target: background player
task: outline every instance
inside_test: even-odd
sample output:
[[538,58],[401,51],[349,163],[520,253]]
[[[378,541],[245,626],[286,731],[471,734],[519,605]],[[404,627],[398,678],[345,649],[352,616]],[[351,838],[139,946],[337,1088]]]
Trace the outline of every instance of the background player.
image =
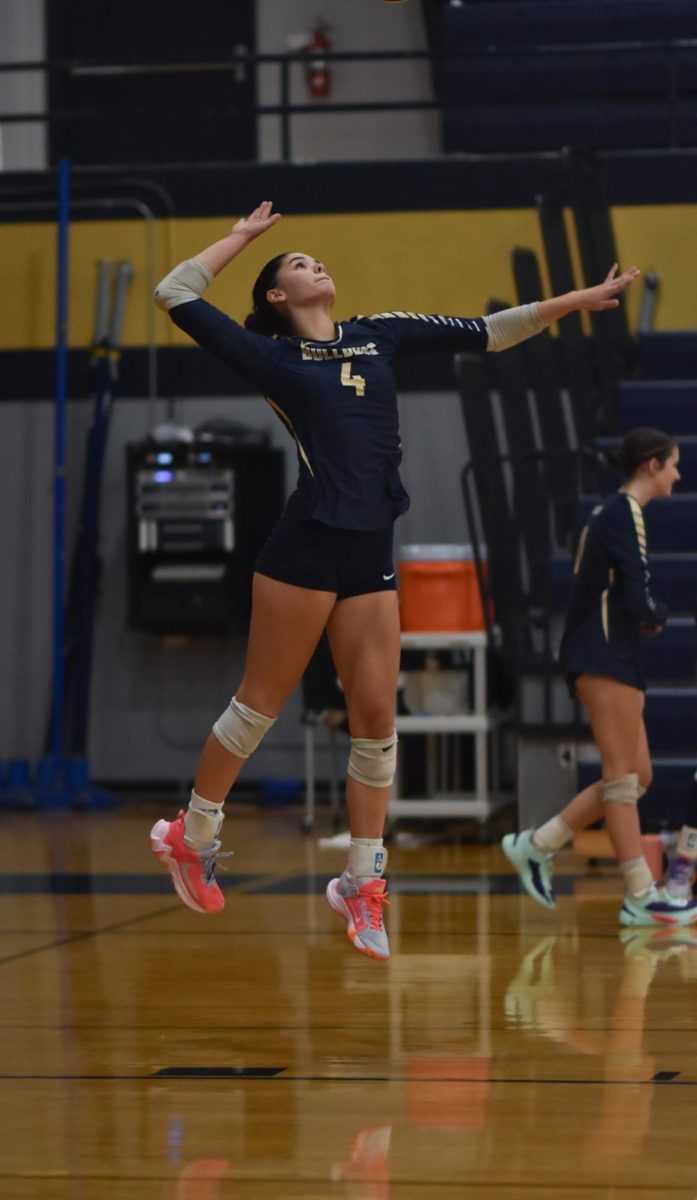
[[502,350],[530,337],[571,311],[610,309],[639,273],[634,267],[619,276],[615,265],[602,285],[476,319],[391,311],[336,324],[331,314],[336,289],[322,262],[299,251],[276,255],[261,272],[253,288],[254,309],[243,328],[200,298],[207,285],[255,238],[280,220],[266,200],[224,238],[174,269],[156,288],[156,302],[198,343],[247,378],[266,397],[297,443],[299,482],[255,566],[251,623],[244,676],[230,705],[215,724],[200,758],[188,811],[171,822],[160,820],[151,831],[151,845],[167,867],[180,898],[196,911],[218,912],[225,903],[214,876],[224,801],[248,756],[254,751],[298,683],[325,627],[345,696],[351,740],[346,794],[351,836],[347,870],[327,888],[328,901],[346,919],[349,936],[359,950],[383,960],[389,953],[382,912],[385,899],[383,828],[396,758],[395,703],[400,654],[400,631],[393,551],[393,524],[410,504],[398,474],[401,457],[397,405],[391,362],[396,353],[410,349],[439,351]]
[[626,892],[619,919],[623,925],[684,924],[697,920],[697,906],[657,888],[643,853],[637,803],[651,782],[652,772],[643,714],[645,683],[640,644],[642,634],[659,634],[665,622],[668,609],[651,595],[643,507],[654,499],[669,496],[679,478],[679,450],[672,438],[660,431],[641,427],[627,434],[616,458],[625,478],[621,488],[596,509],[581,536],[575,567],[575,575],[559,657],[570,688],[585,706],[602,765],[602,780],[580,792],[568,806],[538,829],[504,836],[502,846],[530,895],[545,907],[554,908],[551,880],[552,855],[570,841],[574,833],[603,818],[625,882]]

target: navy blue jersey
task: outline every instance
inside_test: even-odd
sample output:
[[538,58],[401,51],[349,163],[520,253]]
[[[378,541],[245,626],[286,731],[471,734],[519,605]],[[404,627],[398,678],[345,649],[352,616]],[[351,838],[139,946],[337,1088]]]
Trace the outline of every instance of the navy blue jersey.
[[651,595],[646,534],[642,506],[632,495],[618,491],[595,509],[581,536],[575,566],[575,576],[560,651],[560,662],[567,675],[587,673],[608,675],[632,686],[645,687],[644,674],[640,656],[641,625],[662,626],[667,618],[667,607]]
[[208,302],[198,299],[170,308],[171,319],[197,342],[250,381],[264,395],[296,441],[299,465],[298,487],[289,500],[288,511],[299,519],[315,519],[338,528],[364,530],[386,527],[409,507],[409,499],[398,474],[402,455],[396,394],[391,365],[394,354],[409,350],[455,352],[487,349],[488,335],[484,319],[392,312],[357,318],[338,324],[334,340],[325,343],[297,337],[270,338],[246,330]]

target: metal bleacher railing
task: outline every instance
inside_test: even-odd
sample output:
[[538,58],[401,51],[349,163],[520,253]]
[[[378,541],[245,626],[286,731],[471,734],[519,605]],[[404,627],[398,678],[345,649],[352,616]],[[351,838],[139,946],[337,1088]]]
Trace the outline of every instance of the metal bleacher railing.
[[[591,82],[582,86],[581,99],[601,104],[619,96],[615,83],[618,61],[638,67],[629,92],[624,84],[620,94],[634,106],[636,122],[641,122],[641,101],[647,100],[662,118],[652,126],[655,145],[673,148],[697,144],[697,39],[676,39],[656,42],[627,41],[511,46],[490,45],[469,49],[394,50],[323,52],[322,60],[330,70],[339,64],[429,62],[433,72],[434,98],[335,100],[327,99],[293,100],[296,73],[305,70],[311,58],[306,50],[279,54],[238,54],[224,62],[109,63],[90,61],[29,61],[0,63],[0,72],[42,72],[47,79],[75,80],[88,77],[118,77],[122,79],[178,75],[190,77],[275,66],[278,70],[278,100],[274,103],[255,103],[242,114],[240,107],[203,106],[197,116],[199,121],[277,116],[280,126],[280,160],[292,162],[293,118],[308,114],[328,116],[343,113],[437,110],[443,114],[460,109],[488,111],[509,108],[512,102],[510,67],[535,67],[544,71],[544,101],[558,104],[579,102],[579,88],[569,95],[570,76],[564,65],[594,58],[608,69],[593,72]],[[52,126],[98,117],[100,112],[80,106],[44,110],[0,112],[0,125],[28,123]],[[467,67],[487,72],[487,89],[466,85],[475,75]],[[129,108],[126,92],[119,113],[120,117],[137,116],[144,109]],[[515,121],[521,150],[526,150],[524,122]],[[650,80],[643,68],[648,54],[651,58]],[[447,91],[454,82],[458,94]],[[452,68],[461,64],[462,69],[453,73]],[[465,86],[456,87],[461,78]]]

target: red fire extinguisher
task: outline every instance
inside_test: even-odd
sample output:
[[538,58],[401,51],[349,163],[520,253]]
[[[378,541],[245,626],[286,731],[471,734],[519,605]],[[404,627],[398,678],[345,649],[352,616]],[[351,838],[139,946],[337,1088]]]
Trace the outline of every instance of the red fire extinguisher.
[[313,98],[324,99],[329,95],[331,86],[331,76],[329,67],[324,56],[331,48],[327,26],[322,22],[318,22],[315,27],[307,44],[306,51],[308,58],[306,69],[306,80],[309,93]]

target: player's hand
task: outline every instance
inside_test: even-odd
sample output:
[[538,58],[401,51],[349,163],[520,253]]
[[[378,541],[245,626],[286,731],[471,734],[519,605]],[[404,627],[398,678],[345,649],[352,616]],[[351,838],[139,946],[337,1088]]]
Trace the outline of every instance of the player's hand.
[[263,201],[248,217],[239,219],[232,229],[233,233],[242,234],[250,241],[268,230],[281,218],[281,213],[272,213],[273,201]]
[[627,290],[640,274],[639,268],[633,267],[618,275],[618,264],[615,263],[602,284],[577,292],[579,309],[589,311],[602,311],[620,306],[618,296]]

